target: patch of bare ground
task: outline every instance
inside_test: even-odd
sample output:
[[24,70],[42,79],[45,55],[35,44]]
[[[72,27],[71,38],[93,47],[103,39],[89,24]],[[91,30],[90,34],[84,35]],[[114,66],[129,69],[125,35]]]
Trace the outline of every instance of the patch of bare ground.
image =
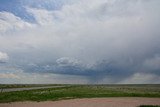
[[77,99],[65,100],[57,101],[53,101],[37,102],[18,102],[8,103],[4,103],[0,104],[0,107],[136,107],[140,105],[160,105],[160,98],[145,98],[129,97],[130,98],[126,97],[120,97],[116,98],[91,98]]

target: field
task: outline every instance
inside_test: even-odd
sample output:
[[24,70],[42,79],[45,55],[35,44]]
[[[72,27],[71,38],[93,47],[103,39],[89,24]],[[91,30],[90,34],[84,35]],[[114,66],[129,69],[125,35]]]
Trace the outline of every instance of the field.
[[[6,92],[1,92],[0,95],[0,103],[12,102],[21,101],[52,101],[66,99],[84,98],[88,98],[113,97],[153,97],[160,98],[160,85],[59,85],[65,87],[60,87],[45,89],[30,90],[24,91]],[[20,87],[34,87],[39,85],[14,85],[13,87],[15,88]],[[3,88],[12,88],[10,85],[3,85]],[[55,86],[53,85],[46,85],[49,86]],[[45,85],[40,85],[43,86]],[[58,86],[57,84],[56,86]],[[2,85],[1,86],[2,88]]]

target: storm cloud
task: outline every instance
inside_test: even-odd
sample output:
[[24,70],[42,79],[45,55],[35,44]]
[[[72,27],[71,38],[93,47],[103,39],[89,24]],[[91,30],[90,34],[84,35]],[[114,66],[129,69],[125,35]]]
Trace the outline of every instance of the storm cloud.
[[[48,0],[48,2],[41,1],[39,7],[34,3],[28,3],[27,1],[21,4],[27,14],[33,18],[25,20],[21,16],[9,11],[0,11],[0,50],[6,53],[0,53],[0,62],[4,62],[8,57],[8,53],[10,58],[8,62],[0,66],[6,69],[11,66],[22,71],[24,73],[32,74],[33,73],[37,73],[37,75],[52,74],[66,76],[72,76],[73,80],[73,84],[77,76],[85,78],[90,83],[128,83],[152,83],[160,83],[160,24],[160,6],[160,0],[73,0],[67,0],[66,2],[60,1],[58,5],[55,4],[59,1],[52,1]],[[79,79],[79,83],[83,83],[83,80]],[[54,4],[55,8],[51,8],[53,5],[48,4]]]

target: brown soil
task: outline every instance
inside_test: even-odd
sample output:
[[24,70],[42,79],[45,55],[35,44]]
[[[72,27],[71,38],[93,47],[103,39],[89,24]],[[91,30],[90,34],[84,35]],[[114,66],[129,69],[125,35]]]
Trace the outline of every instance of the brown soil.
[[53,101],[37,102],[16,102],[10,103],[0,104],[0,107],[136,107],[140,105],[160,105],[160,98],[130,98],[124,97],[126,98],[120,97],[118,98],[91,98],[77,99],[67,100],[57,101]]

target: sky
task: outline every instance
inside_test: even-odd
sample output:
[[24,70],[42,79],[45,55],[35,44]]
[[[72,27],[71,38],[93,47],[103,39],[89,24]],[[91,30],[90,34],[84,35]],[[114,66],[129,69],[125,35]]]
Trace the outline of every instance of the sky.
[[52,83],[53,84],[160,84],[160,6],[160,0],[0,0],[0,84],[44,84]]

